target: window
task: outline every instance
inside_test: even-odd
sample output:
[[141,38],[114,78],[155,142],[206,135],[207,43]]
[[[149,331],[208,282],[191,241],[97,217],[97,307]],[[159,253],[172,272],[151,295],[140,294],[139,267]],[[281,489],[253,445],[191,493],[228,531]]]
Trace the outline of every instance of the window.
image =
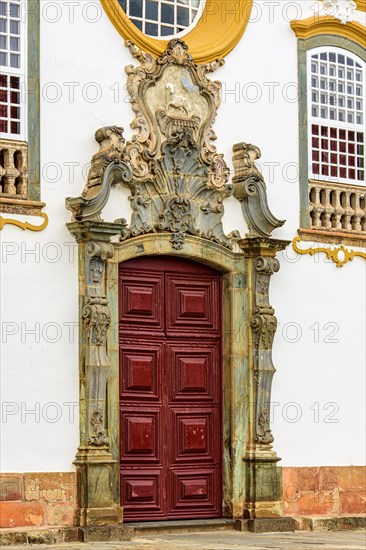
[[365,183],[365,79],[365,63],[359,58],[351,53],[339,48],[317,48],[308,52],[308,79],[309,89],[308,98],[309,140],[310,178],[320,180],[361,185]]
[[[26,35],[25,10],[20,9],[25,6],[18,0],[6,1],[8,2],[0,1],[0,63],[1,67],[0,86],[0,131],[3,138],[26,140],[26,110],[24,88],[26,77],[26,48],[25,39]],[[23,92],[21,99],[21,88]]]
[[341,244],[364,247],[366,241],[365,139],[365,98],[366,54],[364,46],[365,27],[356,21],[342,25],[336,18],[320,16],[290,22],[297,37],[299,92],[299,139],[300,227],[298,232],[302,240],[334,244]]
[[189,44],[189,53],[197,63],[207,63],[224,57],[237,45],[247,26],[251,12],[253,0],[223,0],[219,2],[215,0],[99,0],[112,23],[123,38],[130,41],[142,50],[156,57],[160,56],[166,49],[168,40],[174,37],[182,37]]
[[[0,130],[1,134],[0,147],[0,212],[20,214],[39,215],[44,203],[40,202],[40,150],[39,140],[40,118],[39,75],[39,38],[40,0],[0,0],[0,61],[1,65],[0,88]],[[27,128],[32,128],[32,132],[27,132]]]
[[131,20],[136,26],[140,30],[146,35],[156,37],[167,37],[176,36],[190,27],[197,18],[201,10],[203,2],[200,0],[119,0],[120,5]]

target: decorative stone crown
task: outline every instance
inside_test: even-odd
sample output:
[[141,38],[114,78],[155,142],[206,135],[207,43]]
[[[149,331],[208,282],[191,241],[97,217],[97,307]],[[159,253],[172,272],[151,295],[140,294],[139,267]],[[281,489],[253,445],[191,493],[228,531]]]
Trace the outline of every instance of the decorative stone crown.
[[[212,240],[231,249],[240,238],[238,230],[225,236],[222,224],[223,200],[234,193],[234,187],[229,181],[229,170],[222,155],[216,149],[213,125],[220,102],[221,82],[208,80],[207,75],[223,65],[223,60],[197,65],[188,52],[188,47],[182,40],[174,39],[169,42],[167,50],[157,59],[142,51],[130,42],[125,42],[133,56],[141,65],[126,67],[128,92],[135,117],[130,126],[136,131],[129,142],[124,141],[122,128],[117,126],[99,129],[95,136],[101,148],[93,157],[86,185],[81,197],[67,199],[66,203],[76,220],[101,220],[100,214],[109,197],[111,187],[119,183],[129,188],[132,213],[130,224],[125,219],[115,220],[120,226],[121,241],[141,234],[162,231],[172,233],[171,241],[174,248],[182,248],[186,233]],[[255,166],[248,147],[257,152],[255,158],[261,155],[255,146],[234,145],[235,195],[243,203],[243,213],[248,223],[251,235],[268,236],[273,228],[283,224],[269,212],[263,179],[258,172],[248,172],[249,165]],[[247,189],[245,181],[252,183]],[[253,223],[254,216],[258,218],[257,223]],[[244,146],[248,148],[243,156]]]

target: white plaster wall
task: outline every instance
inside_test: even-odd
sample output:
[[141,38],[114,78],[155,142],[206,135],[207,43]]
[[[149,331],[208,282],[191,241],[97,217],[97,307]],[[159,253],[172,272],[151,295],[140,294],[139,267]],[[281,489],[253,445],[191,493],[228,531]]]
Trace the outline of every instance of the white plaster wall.
[[[23,232],[16,227],[6,226],[1,233],[2,411],[1,435],[3,440],[1,464],[3,471],[70,471],[78,441],[78,414],[74,406],[78,401],[77,344],[77,265],[73,239],[65,227],[70,215],[64,208],[65,197],[78,195],[82,189],[87,165],[97,148],[92,135],[98,127],[115,124],[124,126],[127,138],[132,117],[125,89],[124,65],[134,62],[123,45],[122,39],[96,3],[82,3],[71,8],[69,2],[45,3],[41,24],[42,131],[41,136],[42,195],[50,221],[48,228],[40,233]],[[274,346],[274,359],[277,369],[273,385],[273,398],[275,447],[284,465],[347,465],[364,463],[364,346],[365,262],[358,258],[341,269],[320,257],[298,256],[290,249],[281,257],[281,271],[273,277],[271,299],[279,320],[279,327]],[[213,76],[223,81],[223,101],[215,126],[219,151],[223,152],[230,165],[232,144],[241,141],[253,142],[262,149],[261,165],[266,178],[271,209],[277,217],[287,219],[287,224],[273,236],[290,240],[296,235],[299,215],[298,156],[298,132],[296,90],[293,84],[297,81],[296,39],[287,22],[291,17],[312,15],[308,2],[269,5],[259,2],[240,44],[226,57],[226,65]],[[129,208],[126,190],[115,190],[104,218],[128,217]],[[228,199],[224,224],[227,231],[237,228],[244,234],[245,230],[239,206],[234,199]],[[33,328],[37,334],[26,333]]]

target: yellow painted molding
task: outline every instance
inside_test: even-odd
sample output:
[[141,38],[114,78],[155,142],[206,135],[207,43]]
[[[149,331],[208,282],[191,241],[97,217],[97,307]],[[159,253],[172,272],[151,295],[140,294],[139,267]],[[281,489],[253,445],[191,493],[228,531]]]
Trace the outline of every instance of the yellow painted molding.
[[[324,247],[309,248],[303,249],[297,245],[301,242],[301,238],[297,236],[293,239],[292,244],[294,251],[302,255],[308,254],[312,256],[318,253],[325,253],[328,259],[332,260],[336,265],[338,267],[343,267],[348,261],[352,261],[354,257],[358,257],[362,258],[366,260],[366,253],[359,251],[350,250],[346,249],[343,245],[336,247],[332,247],[328,248]],[[338,255],[341,251],[344,256],[342,260]]]
[[[206,0],[205,7],[199,20],[192,30],[181,38],[189,45],[190,54],[197,63],[203,63],[224,57],[236,46],[244,32],[249,20],[254,0]],[[141,32],[128,17],[117,0],[101,0],[102,5],[109,18],[119,33],[126,39],[130,40],[140,48],[156,57],[160,55],[165,51],[168,41],[148,36]]]
[[307,39],[318,35],[327,34],[340,36],[351,40],[365,47],[366,45],[366,30],[364,26],[357,22],[351,22],[343,24],[338,20],[330,16],[313,16],[303,20],[294,20],[290,22],[290,26],[295,33],[297,38],[302,39]]
[[366,9],[366,0],[356,0],[357,10],[364,11],[365,13]]
[[14,225],[18,227],[23,230],[37,231],[41,231],[48,226],[49,219],[46,213],[43,212],[39,214],[44,220],[41,225],[36,225],[32,224],[27,221],[24,222],[17,220],[9,218],[4,218],[0,215],[0,230],[2,230],[5,225]]

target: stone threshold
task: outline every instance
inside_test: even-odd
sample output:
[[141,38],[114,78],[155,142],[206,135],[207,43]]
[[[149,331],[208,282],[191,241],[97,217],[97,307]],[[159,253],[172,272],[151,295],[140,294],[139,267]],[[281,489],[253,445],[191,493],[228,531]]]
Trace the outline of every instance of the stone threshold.
[[136,536],[163,534],[178,534],[182,533],[233,530],[256,533],[275,532],[286,532],[298,530],[307,531],[333,531],[366,529],[366,514],[357,516],[331,517],[307,517],[260,518],[252,520],[246,519],[233,519],[223,518],[211,520],[186,520],[155,522],[143,522],[129,523],[117,526],[73,527],[58,526],[52,527],[27,527],[4,529],[0,529],[0,547],[11,545],[57,544],[71,542],[129,541]]
[[219,518],[217,519],[180,520],[167,521],[145,522],[139,522],[127,523],[125,525],[134,529],[135,536],[144,535],[169,534],[204,531],[220,530],[233,530],[235,525],[235,520],[227,518]]

